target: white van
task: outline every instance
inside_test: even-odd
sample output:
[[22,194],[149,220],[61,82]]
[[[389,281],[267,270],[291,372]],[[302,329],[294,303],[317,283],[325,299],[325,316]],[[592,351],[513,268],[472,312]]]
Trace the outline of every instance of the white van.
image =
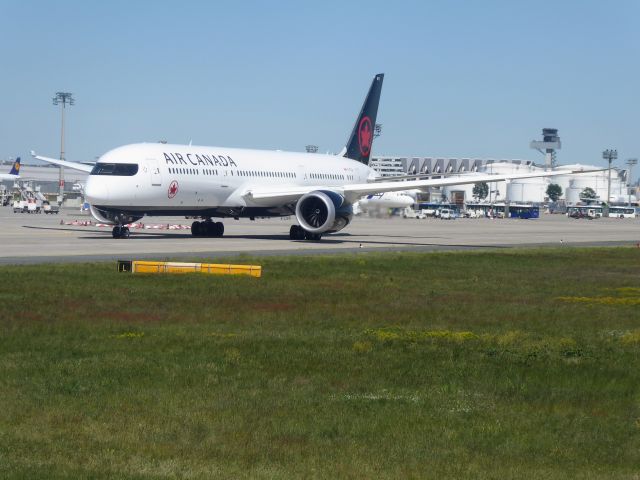
[[418,210],[414,210],[410,207],[406,207],[403,212],[403,218],[407,218],[424,219],[426,218],[426,216],[423,212]]
[[455,219],[455,213],[453,210],[444,208],[440,210],[440,218],[444,220],[450,220]]

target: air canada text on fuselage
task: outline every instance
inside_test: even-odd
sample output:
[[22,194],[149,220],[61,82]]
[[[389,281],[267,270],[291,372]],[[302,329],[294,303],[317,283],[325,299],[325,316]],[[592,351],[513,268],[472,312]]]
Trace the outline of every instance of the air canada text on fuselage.
[[231,157],[227,155],[216,155],[200,154],[171,152],[169,153],[163,152],[166,164],[174,165],[179,164],[198,166],[199,165],[208,166],[206,165],[215,166],[230,166],[237,167],[237,165]]

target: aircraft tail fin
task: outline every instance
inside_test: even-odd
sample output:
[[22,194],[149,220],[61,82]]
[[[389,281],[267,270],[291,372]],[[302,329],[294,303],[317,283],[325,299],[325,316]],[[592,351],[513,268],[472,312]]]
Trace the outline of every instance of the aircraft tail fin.
[[373,139],[375,131],[376,119],[384,75],[383,73],[375,75],[370,88],[352,131],[345,149],[347,149],[343,156],[358,161],[365,164],[369,163]]
[[10,172],[8,173],[11,175],[19,175],[20,166],[22,165],[20,163],[21,161],[19,156],[15,161]]

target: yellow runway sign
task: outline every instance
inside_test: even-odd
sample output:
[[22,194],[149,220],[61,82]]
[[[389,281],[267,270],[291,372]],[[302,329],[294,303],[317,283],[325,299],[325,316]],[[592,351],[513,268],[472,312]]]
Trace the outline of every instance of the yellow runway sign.
[[255,265],[214,264],[200,263],[170,262],[148,261],[128,261],[118,260],[118,271],[122,272],[141,273],[199,273],[223,275],[247,275],[255,277],[261,277],[262,267]]

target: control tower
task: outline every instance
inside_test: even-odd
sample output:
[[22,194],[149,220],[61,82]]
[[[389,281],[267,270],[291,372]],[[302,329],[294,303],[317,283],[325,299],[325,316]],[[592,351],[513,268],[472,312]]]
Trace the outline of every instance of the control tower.
[[529,147],[536,150],[545,155],[545,169],[548,170],[556,166],[556,150],[561,149],[561,143],[560,138],[558,135],[558,129],[550,128],[543,128],[542,131],[543,141],[532,140]]

